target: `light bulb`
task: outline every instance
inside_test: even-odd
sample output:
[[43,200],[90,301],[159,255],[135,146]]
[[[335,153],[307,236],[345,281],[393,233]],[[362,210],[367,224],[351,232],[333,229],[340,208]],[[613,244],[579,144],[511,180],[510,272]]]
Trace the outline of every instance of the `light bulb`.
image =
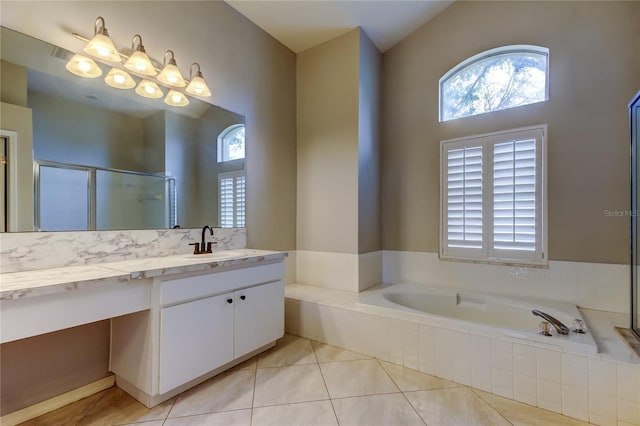
[[163,93],[159,86],[155,82],[145,79],[143,79],[138,85],[135,90],[137,94],[141,96],[146,98],[157,99],[162,97]]
[[80,70],[83,72],[88,72],[91,68],[91,64],[88,62],[84,60],[80,60],[77,64],[79,70]]
[[180,107],[188,105],[190,101],[184,94],[175,90],[170,90],[168,94],[165,99],[165,101],[168,105]]
[[70,72],[76,75],[81,77],[92,78],[96,78],[102,76],[102,71],[97,64],[93,60],[89,58],[79,54],[75,54],[69,61],[66,65],[66,69]]
[[109,86],[119,89],[130,89],[136,86],[136,83],[130,75],[124,71],[113,67],[107,75],[104,80]]

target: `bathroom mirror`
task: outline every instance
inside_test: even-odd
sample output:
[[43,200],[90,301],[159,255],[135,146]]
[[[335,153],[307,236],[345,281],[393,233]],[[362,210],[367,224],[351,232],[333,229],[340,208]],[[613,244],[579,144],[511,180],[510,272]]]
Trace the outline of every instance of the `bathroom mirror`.
[[[138,96],[133,89],[123,90],[108,86],[103,80],[112,67],[101,63],[102,76],[98,78],[82,78],[68,72],[64,65],[76,53],[0,26],[0,56],[2,67],[2,105],[7,112],[14,105],[30,108],[33,146],[31,160],[14,157],[25,153],[13,148],[10,133],[16,129],[8,112],[2,119],[2,146],[6,160],[2,175],[7,184],[2,186],[3,229],[8,231],[43,230],[48,231],[71,230],[153,229],[174,227],[195,228],[207,224],[219,227],[244,227],[245,199],[244,117],[190,96],[188,105],[183,107],[168,106],[163,100],[169,89],[162,87],[165,96],[157,100]],[[24,170],[10,170],[33,166],[33,185],[12,186],[12,172],[24,176]],[[11,226],[11,216],[34,216],[33,228]],[[142,78],[132,75],[137,84]],[[17,197],[12,192],[23,192]]]

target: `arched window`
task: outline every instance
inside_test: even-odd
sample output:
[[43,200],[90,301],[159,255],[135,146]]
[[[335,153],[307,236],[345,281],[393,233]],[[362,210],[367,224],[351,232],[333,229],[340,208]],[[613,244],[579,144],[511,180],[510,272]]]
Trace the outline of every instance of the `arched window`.
[[440,122],[544,101],[548,99],[548,61],[549,49],[543,47],[527,45],[512,45],[489,50],[476,55],[462,62],[445,74],[440,80]]
[[236,124],[228,127],[219,134],[218,139],[218,162],[223,162],[245,158],[245,128],[244,124]]

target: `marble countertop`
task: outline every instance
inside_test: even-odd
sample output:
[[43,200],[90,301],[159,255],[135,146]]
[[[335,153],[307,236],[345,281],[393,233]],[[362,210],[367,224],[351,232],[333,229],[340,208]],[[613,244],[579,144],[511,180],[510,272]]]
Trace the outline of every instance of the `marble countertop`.
[[80,289],[98,285],[113,284],[123,284],[131,280],[164,276],[187,272],[203,272],[257,265],[263,263],[278,261],[287,256],[286,252],[247,249],[224,250],[202,255],[185,254],[97,264],[5,273],[0,274],[0,300],[12,300],[28,297],[38,296]]

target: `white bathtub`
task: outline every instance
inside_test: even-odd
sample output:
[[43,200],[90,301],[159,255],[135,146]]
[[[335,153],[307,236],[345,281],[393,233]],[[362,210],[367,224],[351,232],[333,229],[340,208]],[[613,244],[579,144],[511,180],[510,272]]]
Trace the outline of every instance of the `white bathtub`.
[[556,346],[565,351],[586,354],[594,354],[598,352],[598,347],[588,329],[584,335],[572,332],[568,335],[558,335],[552,327],[552,336],[539,335],[539,324],[543,319],[532,314],[532,310],[537,309],[553,316],[571,329],[574,319],[583,319],[576,305],[553,301],[512,296],[501,296],[447,288],[429,287],[418,284],[400,283],[396,284],[378,286],[358,294],[358,303],[389,311],[394,310],[403,312],[424,323],[465,330],[495,337],[503,336]]

